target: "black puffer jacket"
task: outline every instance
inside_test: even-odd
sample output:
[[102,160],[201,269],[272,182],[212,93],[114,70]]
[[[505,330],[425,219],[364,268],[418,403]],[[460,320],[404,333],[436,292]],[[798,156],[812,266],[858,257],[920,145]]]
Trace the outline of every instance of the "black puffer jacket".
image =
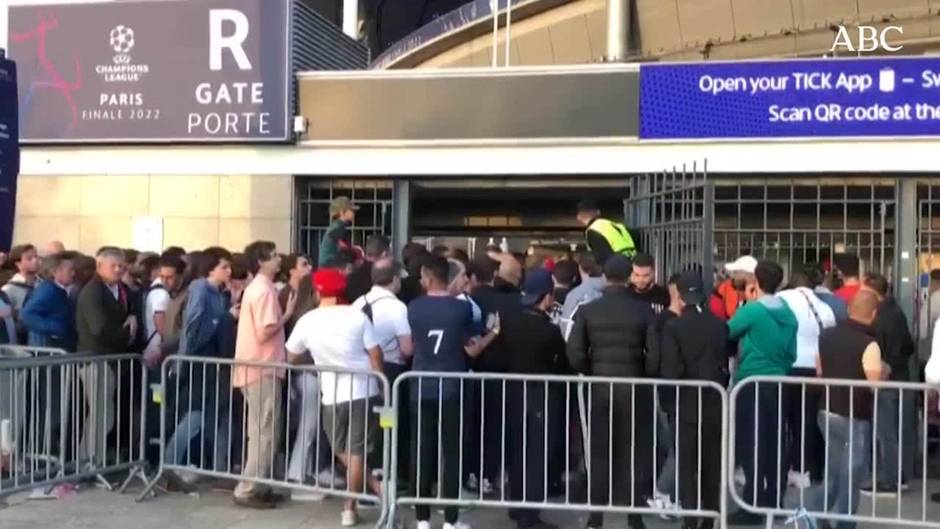
[[567,353],[571,366],[576,372],[587,375],[632,377],[655,376],[659,373],[660,355],[654,315],[650,305],[634,298],[625,286],[608,286],[601,297],[581,307],[576,314],[567,345]]

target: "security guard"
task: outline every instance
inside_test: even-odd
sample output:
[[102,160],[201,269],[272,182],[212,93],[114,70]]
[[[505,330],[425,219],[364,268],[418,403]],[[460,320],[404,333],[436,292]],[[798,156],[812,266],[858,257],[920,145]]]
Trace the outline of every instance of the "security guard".
[[579,202],[578,207],[577,219],[586,229],[585,235],[587,244],[599,264],[602,266],[611,255],[620,254],[630,258],[636,254],[637,250],[633,239],[626,226],[621,223],[600,217],[600,211],[594,200],[586,199]]

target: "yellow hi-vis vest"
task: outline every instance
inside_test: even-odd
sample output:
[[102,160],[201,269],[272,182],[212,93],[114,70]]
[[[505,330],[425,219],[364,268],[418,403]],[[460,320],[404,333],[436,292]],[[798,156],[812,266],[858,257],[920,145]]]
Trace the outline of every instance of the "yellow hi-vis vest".
[[614,254],[622,254],[628,257],[633,257],[636,253],[636,247],[633,239],[628,230],[624,224],[601,218],[596,219],[588,226],[587,231],[593,231],[601,235],[608,243],[611,249]]

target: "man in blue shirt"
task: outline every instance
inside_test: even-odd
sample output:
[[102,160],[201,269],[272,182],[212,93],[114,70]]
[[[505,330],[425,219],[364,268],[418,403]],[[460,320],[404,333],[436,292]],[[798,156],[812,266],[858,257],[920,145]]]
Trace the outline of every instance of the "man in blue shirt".
[[[473,318],[471,304],[454,297],[448,292],[450,265],[443,257],[429,257],[421,268],[421,284],[427,294],[411,302],[408,308],[408,317],[414,344],[413,372],[462,373],[468,371],[468,358],[476,358],[499,334],[499,323],[482,337],[473,335]],[[427,498],[431,497],[432,477],[441,475],[441,482],[438,486],[441,498],[457,498],[459,490],[459,453],[461,434],[460,392],[461,380],[441,380],[439,374],[414,380],[410,383],[411,399],[416,410],[412,420],[412,473],[410,483],[411,494]],[[445,529],[470,529],[466,524],[458,522],[458,510],[456,506],[448,506],[445,510]],[[426,505],[416,505],[417,529],[430,529],[430,508]],[[440,470],[432,464],[439,454]]]

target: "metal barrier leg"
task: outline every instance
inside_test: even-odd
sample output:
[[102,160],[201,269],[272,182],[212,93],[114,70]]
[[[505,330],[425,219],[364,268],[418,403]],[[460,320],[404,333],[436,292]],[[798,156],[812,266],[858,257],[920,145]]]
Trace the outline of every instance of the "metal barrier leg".
[[155,494],[154,490],[157,484],[163,478],[166,455],[167,424],[167,400],[166,383],[168,379],[168,373],[167,362],[161,366],[161,373],[158,383],[152,387],[148,384],[144,385],[143,392],[153,391],[151,397],[153,401],[159,405],[159,464],[156,474],[145,485],[144,489],[137,497],[135,501],[139,503],[145,498]]
[[[133,467],[119,489],[119,493],[123,494],[136,477],[145,487],[149,484],[146,474],[147,465],[146,454],[148,419],[148,404],[147,393],[149,385],[149,371],[141,362],[140,367],[140,380],[131,379],[131,395],[137,395],[140,400],[138,411],[140,417],[136,423],[139,427],[137,441],[137,459],[139,463]],[[129,439],[129,453],[134,455],[134,439],[132,434]],[[133,378],[133,368],[135,364],[131,364],[131,375]],[[132,413],[132,424],[134,423]]]

